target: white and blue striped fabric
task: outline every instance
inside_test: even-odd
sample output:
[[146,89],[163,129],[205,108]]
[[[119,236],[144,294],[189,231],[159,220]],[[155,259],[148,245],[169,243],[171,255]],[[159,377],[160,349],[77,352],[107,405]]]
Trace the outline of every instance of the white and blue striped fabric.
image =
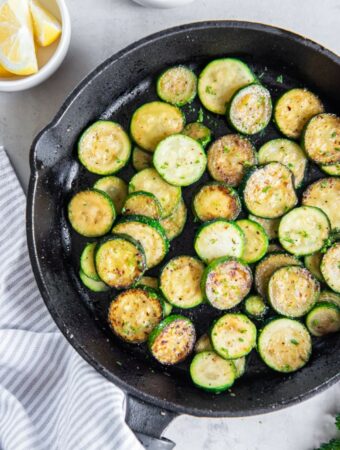
[[17,178],[3,149],[0,146],[0,348],[0,450],[140,450],[142,447],[124,421],[124,393],[105,379],[83,360],[68,343],[54,323],[39,294],[31,268],[26,241],[25,216],[25,197]]

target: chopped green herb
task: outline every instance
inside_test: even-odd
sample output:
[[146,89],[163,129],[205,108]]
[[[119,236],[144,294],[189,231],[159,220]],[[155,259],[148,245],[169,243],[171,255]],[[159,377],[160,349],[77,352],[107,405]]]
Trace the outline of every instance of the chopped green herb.
[[268,190],[272,187],[270,185],[265,187],[262,189],[263,194],[264,193],[268,192]]
[[299,345],[299,342],[295,339],[291,339],[290,342],[294,345]]
[[213,86],[208,85],[205,90],[208,94],[212,95],[216,95],[216,91],[213,91],[215,90],[211,87]]
[[279,83],[283,83],[283,75],[279,75],[276,79],[277,82]]

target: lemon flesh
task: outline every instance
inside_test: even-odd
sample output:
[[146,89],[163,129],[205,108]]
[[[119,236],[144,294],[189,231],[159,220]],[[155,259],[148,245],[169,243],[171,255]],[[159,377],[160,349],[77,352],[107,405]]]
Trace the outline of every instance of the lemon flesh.
[[32,24],[28,1],[26,0],[7,0],[0,5],[0,65],[9,72],[19,75],[29,75],[38,72],[38,67],[33,36]]
[[45,47],[51,44],[56,40],[57,40],[61,33],[61,25],[59,21],[49,12],[40,4],[38,0],[30,0],[30,8],[32,17],[33,25],[33,29],[34,37],[36,41],[40,46]]

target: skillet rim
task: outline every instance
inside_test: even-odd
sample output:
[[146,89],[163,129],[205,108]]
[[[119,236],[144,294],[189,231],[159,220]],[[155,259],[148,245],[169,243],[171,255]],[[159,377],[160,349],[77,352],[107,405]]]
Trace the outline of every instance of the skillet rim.
[[44,134],[55,127],[62,119],[64,114],[76,98],[92,79],[101,73],[113,62],[144,45],[159,39],[179,32],[211,28],[226,28],[245,29],[263,32],[269,35],[276,35],[285,37],[305,47],[310,48],[340,66],[340,57],[320,44],[294,32],[278,27],[257,22],[234,20],[216,20],[214,21],[201,21],[184,24],[166,29],[147,36],[129,45],[108,58],[82,79],[74,89],[70,92],[54,117],[47,126],[43,128],[34,139],[30,151],[30,165],[31,171],[27,196],[26,220],[28,249],[34,275],[40,292],[46,306],[59,329],[78,354],[100,373],[123,390],[127,395],[131,394],[141,400],[161,409],[166,409],[175,413],[188,414],[200,417],[240,417],[253,416],[276,411],[310,398],[334,384],[340,379],[340,373],[327,380],[310,390],[294,397],[270,403],[265,407],[257,407],[253,409],[248,409],[241,411],[224,411],[186,406],[148,394],[126,382],[117,375],[108,370],[95,360],[83,346],[71,338],[71,334],[63,320],[54,307],[54,303],[46,288],[43,275],[40,270],[36,250],[36,243],[33,214],[39,169],[35,165],[35,153],[38,143]]

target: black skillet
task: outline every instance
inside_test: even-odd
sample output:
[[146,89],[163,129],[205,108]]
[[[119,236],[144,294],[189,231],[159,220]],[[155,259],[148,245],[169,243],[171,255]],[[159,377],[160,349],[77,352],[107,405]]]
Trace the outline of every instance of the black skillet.
[[[77,276],[79,252],[85,240],[72,232],[65,218],[65,204],[74,192],[91,185],[96,178],[79,165],[76,156],[76,140],[86,126],[98,118],[112,118],[127,128],[131,114],[139,105],[156,97],[154,86],[155,76],[167,66],[178,63],[190,64],[197,72],[211,59],[227,55],[237,56],[249,63],[262,82],[269,87],[274,99],[284,90],[296,86],[307,86],[320,95],[328,110],[335,112],[340,100],[340,58],[325,49],[304,38],[280,29],[253,23],[224,21],[191,24],[169,29],[141,40],[108,59],[84,80],[68,98],[55,118],[36,138],[31,149],[31,175],[28,197],[27,222],[28,244],[34,272],[42,295],[50,312],[60,329],[79,354],[101,373],[127,392],[127,422],[138,434],[144,444],[151,448],[172,448],[173,443],[160,438],[162,431],[177,414],[218,417],[245,416],[269,412],[302,401],[339,380],[340,364],[339,354],[340,344],[339,334],[315,343],[312,359],[306,367],[293,375],[280,375],[266,369],[253,352],[248,359],[248,372],[234,386],[231,393],[215,395],[200,391],[191,384],[184,366],[165,370],[150,359],[143,347],[129,347],[116,340],[107,328],[105,318],[108,305],[114,293],[92,295],[81,286]],[[173,242],[169,257],[180,254],[193,252],[191,241],[197,226],[190,217],[183,236]],[[204,305],[186,314],[194,319],[199,333],[205,331],[215,314],[208,306]],[[204,112],[205,123],[213,128],[217,137],[230,132],[224,119]],[[265,132],[252,139],[256,147],[279,134],[271,124]],[[195,120],[198,112],[198,102],[185,109],[188,121]],[[316,168],[309,167],[308,181],[321,176]],[[185,199],[188,206],[195,185],[185,190]],[[127,180],[134,171],[128,167],[120,175]]]

